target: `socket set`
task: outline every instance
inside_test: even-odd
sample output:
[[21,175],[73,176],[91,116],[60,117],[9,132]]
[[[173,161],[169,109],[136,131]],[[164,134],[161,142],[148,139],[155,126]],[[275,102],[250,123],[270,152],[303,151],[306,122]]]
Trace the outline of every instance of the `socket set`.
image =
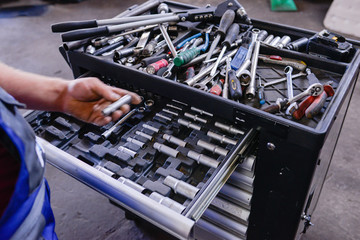
[[[169,100],[156,96],[149,98],[145,96],[143,103],[136,106],[129,113],[130,117],[123,116],[127,119],[123,124],[111,123],[102,127],[84,123],[64,114],[44,112],[35,112],[26,117],[37,135],[92,167],[125,185],[158,202],[179,214],[186,214],[197,199],[197,195],[216,171],[228,160],[231,154],[241,142],[248,141],[256,142],[253,138],[249,138],[249,129],[245,127],[234,127],[222,119],[202,110],[174,100]],[[220,195],[210,205],[219,210],[224,209],[217,201],[226,202],[226,198],[221,200],[221,195],[229,197],[242,195],[244,200],[238,199],[236,204],[230,203],[232,207],[242,209],[247,212],[242,219],[243,229],[247,227],[250,210],[250,203],[254,177],[254,167],[255,157],[249,154],[250,149],[254,150],[253,144],[247,143],[245,149],[249,149],[244,153],[236,157],[236,164],[241,163],[230,179],[234,178],[220,191]],[[241,183],[244,185],[229,194],[225,193],[233,188],[231,182]],[[246,236],[246,231],[242,231],[242,236]],[[112,129],[111,133],[107,132]]]
[[151,0],[140,5],[135,5],[112,19],[57,24],[53,25],[53,32],[61,32],[64,43],[59,50],[71,68],[75,77],[96,76],[107,84],[133,91],[144,97],[143,104],[136,106],[118,122],[101,127],[85,124],[71,117],[57,113],[35,112],[27,117],[29,121],[49,152],[48,161],[111,199],[125,209],[163,229],[179,239],[299,239],[312,225],[311,218],[322,188],[351,98],[359,71],[360,61],[358,42],[327,31],[316,32],[249,18],[240,3],[234,0],[228,0],[216,6],[199,7],[170,1]]

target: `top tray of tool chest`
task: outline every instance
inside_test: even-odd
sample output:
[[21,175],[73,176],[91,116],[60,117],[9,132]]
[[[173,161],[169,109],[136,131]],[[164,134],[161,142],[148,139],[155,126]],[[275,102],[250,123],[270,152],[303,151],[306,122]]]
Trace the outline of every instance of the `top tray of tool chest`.
[[[303,118],[297,122],[283,113],[271,114],[262,111],[257,99],[250,101],[243,98],[238,102],[205,92],[182,83],[184,69],[179,69],[178,81],[174,81],[114,62],[112,56],[95,56],[83,52],[86,46],[71,49],[59,48],[72,69],[75,77],[85,74],[95,76],[108,84],[134,91],[144,97],[144,102],[151,99],[155,104],[136,114],[118,129],[105,141],[101,140],[100,135],[112,125],[99,127],[82,123],[74,118],[56,113],[38,113],[30,115],[28,119],[38,135],[84,162],[86,166],[73,164],[92,173],[88,176],[80,174],[77,168],[69,169],[70,174],[113,199],[122,201],[122,205],[139,215],[181,238],[187,238],[193,223],[187,220],[202,221],[201,214],[205,211],[204,217],[213,220],[212,215],[218,216],[213,210],[224,203],[221,200],[231,198],[231,192],[238,193],[234,186],[250,184],[242,189],[236,198],[226,203],[229,208],[220,210],[243,225],[248,227],[254,180],[255,154],[265,151],[257,146],[257,132],[270,132],[277,136],[285,136],[286,141],[300,145],[314,151],[313,155],[317,155],[332,124],[346,97],[351,94],[357,76],[360,59],[358,49],[348,61],[342,62],[288,50],[274,48],[262,45],[260,49],[261,54],[280,56],[304,61],[322,84],[332,81],[335,95],[328,99],[320,114],[311,119]],[[278,36],[289,35],[293,40],[314,36],[314,32],[282,25],[253,20],[253,26]],[[161,183],[169,175],[197,187],[199,191],[196,196],[182,196]],[[284,77],[284,66],[263,63],[259,61],[257,75],[265,83]],[[286,82],[265,88],[266,106],[274,104],[277,98],[286,98]],[[182,206],[173,203],[167,206],[172,209],[169,213],[160,208],[154,203],[147,204],[146,200],[154,192],[170,198]],[[187,156],[189,149],[215,159],[219,163],[218,167],[203,166]],[[136,131],[154,136],[156,142],[169,146],[180,152],[178,158],[169,156],[169,152],[156,151],[153,141],[137,135]],[[209,210],[204,211],[213,198],[200,198],[199,195],[214,197],[229,176],[223,173],[230,174],[240,161],[240,166],[230,178],[243,180],[224,185],[222,197],[215,200]],[[225,156],[196,145],[200,139],[227,150]],[[305,76],[293,80],[294,95],[304,91],[309,84]],[[186,147],[182,147],[163,138],[164,133],[175,136],[190,144]],[[234,141],[235,145],[205,135],[209,130]],[[173,11],[177,9],[191,9],[196,7],[165,1]],[[109,186],[119,186],[113,181],[120,181],[131,188],[120,189],[120,194],[116,191],[108,191]],[[120,147],[126,147],[139,155],[132,157],[120,153]],[[246,239],[246,229],[242,231],[235,227],[228,231]],[[128,142],[129,137],[146,143],[145,149]],[[94,169],[109,176],[101,176],[103,183],[96,183]],[[230,213],[234,202],[240,204],[236,208],[241,214]],[[187,37],[195,34],[198,30],[183,30],[188,32]],[[219,128],[219,123],[226,124],[228,130]],[[229,129],[238,129],[241,133],[229,132]],[[133,190],[138,191],[135,198],[131,198]],[[166,200],[157,201],[166,206]],[[203,28],[201,24],[192,25],[198,28]],[[154,133],[154,129],[160,129],[160,133]],[[262,163],[256,163],[263,169]],[[265,175],[256,178],[265,179]],[[125,198],[122,192],[127,192]]]
[[[328,99],[320,113],[311,119],[304,117],[299,120],[294,120],[291,116],[287,116],[282,112],[274,114],[265,113],[262,109],[276,102],[277,98],[287,98],[287,92],[286,81],[265,88],[266,103],[261,107],[256,98],[250,101],[243,97],[240,101],[235,101],[211,94],[183,84],[185,69],[180,68],[176,69],[179,73],[176,81],[147,73],[141,70],[114,62],[112,56],[93,56],[84,52],[84,47],[68,51],[64,51],[76,77],[88,71],[104,76],[102,81],[115,86],[121,82],[125,82],[137,88],[142,88],[157,94],[182,101],[223,117],[232,122],[250,120],[252,125],[274,124],[290,126],[315,133],[325,133],[339,108],[345,96],[349,91],[356,78],[359,64],[359,54],[357,49],[346,62],[342,62],[300,52],[270,47],[262,44],[260,50],[260,54],[273,55],[304,61],[318,79],[321,84],[331,82],[336,94]],[[315,32],[279,24],[270,23],[252,19],[254,28],[258,28],[276,36],[288,35],[294,40],[304,37],[310,38]],[[264,63],[259,60],[256,74],[256,78],[260,77],[263,83],[286,77],[284,73],[285,66]],[[293,79],[294,95],[303,92],[309,85],[306,75]],[[198,32],[188,30],[190,36]],[[185,6],[175,4],[174,9]],[[294,69],[293,74],[298,74],[298,70]],[[168,6],[172,7],[170,1]]]

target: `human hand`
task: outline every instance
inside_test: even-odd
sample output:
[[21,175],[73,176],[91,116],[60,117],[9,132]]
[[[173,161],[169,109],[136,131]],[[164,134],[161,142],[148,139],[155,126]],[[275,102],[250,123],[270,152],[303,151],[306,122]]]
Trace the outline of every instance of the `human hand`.
[[141,98],[137,94],[118,88],[109,86],[105,84],[98,79],[93,77],[87,77],[74,80],[68,82],[65,91],[61,94],[60,101],[62,101],[63,111],[72,115],[80,119],[81,120],[99,125],[106,125],[111,121],[115,121],[130,110],[130,106],[126,104],[114,112],[109,116],[104,116],[101,111],[110,104],[126,94],[130,94],[132,97],[132,104],[138,104],[141,102]]

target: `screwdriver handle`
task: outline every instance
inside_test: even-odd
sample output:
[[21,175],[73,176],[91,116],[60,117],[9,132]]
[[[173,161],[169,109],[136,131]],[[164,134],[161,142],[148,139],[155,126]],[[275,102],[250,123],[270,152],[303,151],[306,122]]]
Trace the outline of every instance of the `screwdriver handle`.
[[239,100],[242,96],[242,90],[241,85],[239,80],[236,76],[236,72],[233,70],[229,70],[228,74],[229,88],[230,97],[234,100]]
[[292,113],[292,117],[297,120],[300,120],[305,114],[306,109],[312,104],[316,97],[312,96],[309,96],[306,98],[299,104],[298,109],[297,109]]
[[265,103],[266,101],[265,96],[264,87],[262,86],[261,85],[258,89],[258,96],[260,105],[266,104]]
[[220,96],[222,92],[222,88],[223,84],[221,80],[224,80],[222,79],[221,79],[217,81],[212,87],[209,92],[215,95],[216,95]]
[[198,55],[200,54],[201,49],[197,48],[192,48],[180,53],[174,58],[174,62],[175,66],[179,66],[178,67],[185,64],[189,62]]
[[240,30],[239,25],[240,24],[234,23],[233,23],[228,30],[224,42],[223,40],[222,46],[227,46],[225,47],[230,48],[231,45],[234,41],[238,35]]
[[266,112],[274,114],[274,113],[278,113],[280,110],[280,106],[277,104],[271,104],[271,105],[263,109],[262,110]]
[[230,10],[227,10],[221,18],[219,27],[215,34],[218,35],[220,35],[222,38],[225,37],[227,31],[230,26],[233,22],[235,18],[235,13],[234,11],[229,9]]

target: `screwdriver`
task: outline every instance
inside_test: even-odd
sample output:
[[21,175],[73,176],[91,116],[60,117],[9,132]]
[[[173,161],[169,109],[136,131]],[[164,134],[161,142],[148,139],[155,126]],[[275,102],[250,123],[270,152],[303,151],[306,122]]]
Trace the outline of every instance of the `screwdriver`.
[[265,98],[264,87],[261,82],[261,78],[259,77],[258,95],[260,105],[261,105],[265,104],[266,100]]
[[232,69],[231,68],[228,72],[228,79],[230,88],[229,89],[230,96],[233,100],[237,101],[238,100],[242,97],[242,90],[241,85],[239,80],[236,76],[236,72]]
[[209,60],[212,56],[214,51],[218,44],[221,38],[223,38],[226,34],[227,29],[228,29],[233,22],[235,18],[235,12],[232,10],[227,10],[221,18],[219,27],[215,34],[216,34],[216,36],[211,45],[205,60]]
[[237,23],[233,23],[228,30],[226,35],[225,39],[222,44],[222,49],[212,70],[210,73],[210,76],[214,76],[216,72],[221,59],[228,48],[230,48],[231,45],[234,41],[239,33],[239,26]]

